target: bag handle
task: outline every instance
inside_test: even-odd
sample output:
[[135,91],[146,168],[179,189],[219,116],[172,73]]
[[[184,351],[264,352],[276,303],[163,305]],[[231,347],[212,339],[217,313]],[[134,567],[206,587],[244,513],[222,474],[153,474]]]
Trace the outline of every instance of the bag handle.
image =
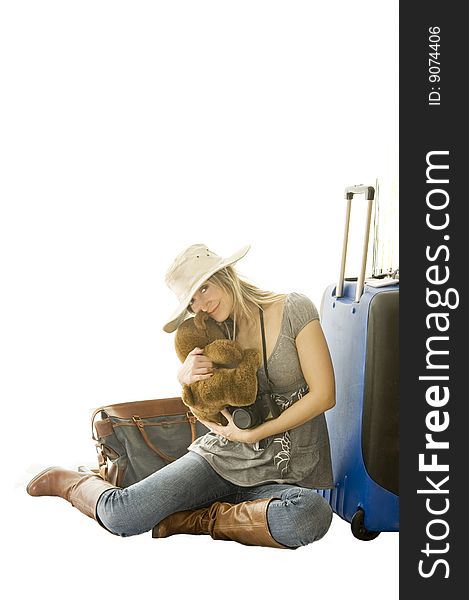
[[[174,462],[177,457],[171,457],[155,446],[152,443],[145,430],[145,425],[140,416],[135,415],[131,418],[148,447],[164,460],[168,462]],[[98,450],[98,460],[99,466],[104,468],[105,459],[99,449],[102,445],[97,436],[95,425],[97,414],[104,412],[104,407],[100,407],[93,412],[91,420],[92,432],[92,438],[96,443]],[[196,418],[190,411],[186,411],[186,418],[191,430],[191,439],[193,443],[197,439]]]
[[92,439],[99,444],[99,440],[95,435],[96,428],[95,430],[95,423],[98,413],[102,412],[103,408],[101,407],[95,410],[92,415],[91,420],[91,426],[92,430],[91,435]]
[[92,432],[92,440],[99,441],[95,435],[95,424],[96,418],[99,413],[103,413],[108,417],[114,417],[122,419],[131,419],[133,415],[138,414],[141,418],[151,417],[180,415],[186,413],[187,407],[183,402],[181,397],[134,401],[102,406],[94,410],[91,420]]
[[356,289],[355,302],[359,302],[364,289],[364,283],[371,219],[372,207],[374,198],[375,190],[372,186],[359,185],[355,186],[350,186],[345,188],[345,198],[347,202],[346,209],[345,225],[343,245],[340,272],[338,282],[336,288],[336,298],[343,296],[344,279],[350,219],[351,202],[355,194],[364,194],[368,202],[362,258],[362,263]]
[[[174,462],[178,457],[172,457],[161,450],[154,445],[149,438],[145,430],[145,424],[139,416],[133,416],[132,419],[146,444],[152,450],[159,456],[164,460],[168,462]],[[190,425],[191,431],[192,442],[194,442],[197,436],[196,429],[196,424],[197,418],[189,412],[185,414]]]

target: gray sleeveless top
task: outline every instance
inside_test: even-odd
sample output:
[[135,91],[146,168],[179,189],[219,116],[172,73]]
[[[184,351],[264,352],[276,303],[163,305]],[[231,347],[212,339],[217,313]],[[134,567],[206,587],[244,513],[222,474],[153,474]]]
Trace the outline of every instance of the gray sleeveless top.
[[[253,486],[269,482],[292,483],[313,488],[329,488],[333,486],[329,440],[325,416],[321,414],[303,425],[281,434],[277,434],[254,444],[229,441],[222,436],[210,432],[194,441],[188,449],[204,457],[219,475],[232,483],[243,486]],[[277,404],[284,410],[308,392],[308,387],[301,370],[295,340],[299,332],[311,321],[319,318],[316,306],[305,296],[298,293],[291,293],[286,296],[280,333],[272,353],[268,360],[268,370]],[[262,365],[258,372],[259,389],[264,390],[269,389],[264,369]]]

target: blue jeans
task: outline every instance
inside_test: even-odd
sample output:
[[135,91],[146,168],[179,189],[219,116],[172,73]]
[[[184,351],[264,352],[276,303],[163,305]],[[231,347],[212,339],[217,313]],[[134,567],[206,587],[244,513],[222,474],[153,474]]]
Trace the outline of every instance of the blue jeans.
[[313,490],[289,484],[267,484],[251,487],[241,487],[226,480],[217,474],[206,460],[194,452],[190,452],[141,481],[129,487],[109,490],[102,495],[97,506],[97,515],[104,527],[113,533],[125,537],[143,533],[150,530],[158,523],[169,515],[180,511],[207,507],[216,502],[222,501],[234,504],[249,500],[273,498],[268,507],[267,517],[270,533],[277,542],[287,547],[294,548],[308,544],[320,539],[328,531],[332,517],[332,511],[327,501]]

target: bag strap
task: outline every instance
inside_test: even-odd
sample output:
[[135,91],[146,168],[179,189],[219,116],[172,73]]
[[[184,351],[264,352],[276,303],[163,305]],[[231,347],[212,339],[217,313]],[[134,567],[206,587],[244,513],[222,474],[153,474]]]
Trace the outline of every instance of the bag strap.
[[266,345],[265,332],[264,325],[263,310],[259,307],[260,318],[261,332],[262,343],[263,355],[263,359],[264,369],[268,384],[271,392],[273,388],[273,385],[269,377],[267,365],[267,360]]
[[[133,416],[132,419],[146,444],[152,450],[159,456],[164,460],[168,462],[174,462],[178,457],[172,457],[164,452],[153,444],[149,438],[145,430],[145,425],[142,419],[138,416]],[[196,425],[197,418],[189,412],[185,414],[190,426],[191,432],[192,442],[194,442],[197,436]]]

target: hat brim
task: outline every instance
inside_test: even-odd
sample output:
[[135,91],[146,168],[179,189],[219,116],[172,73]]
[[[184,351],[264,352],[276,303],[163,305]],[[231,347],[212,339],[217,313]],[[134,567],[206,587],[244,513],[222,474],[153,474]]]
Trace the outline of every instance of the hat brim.
[[196,281],[188,292],[180,302],[178,307],[171,316],[168,322],[164,325],[163,330],[168,333],[174,332],[178,327],[187,317],[189,312],[187,309],[192,298],[201,285],[217,272],[222,269],[235,263],[245,256],[250,249],[250,245],[246,245],[239,251],[228,258],[224,259],[215,267],[211,269]]

